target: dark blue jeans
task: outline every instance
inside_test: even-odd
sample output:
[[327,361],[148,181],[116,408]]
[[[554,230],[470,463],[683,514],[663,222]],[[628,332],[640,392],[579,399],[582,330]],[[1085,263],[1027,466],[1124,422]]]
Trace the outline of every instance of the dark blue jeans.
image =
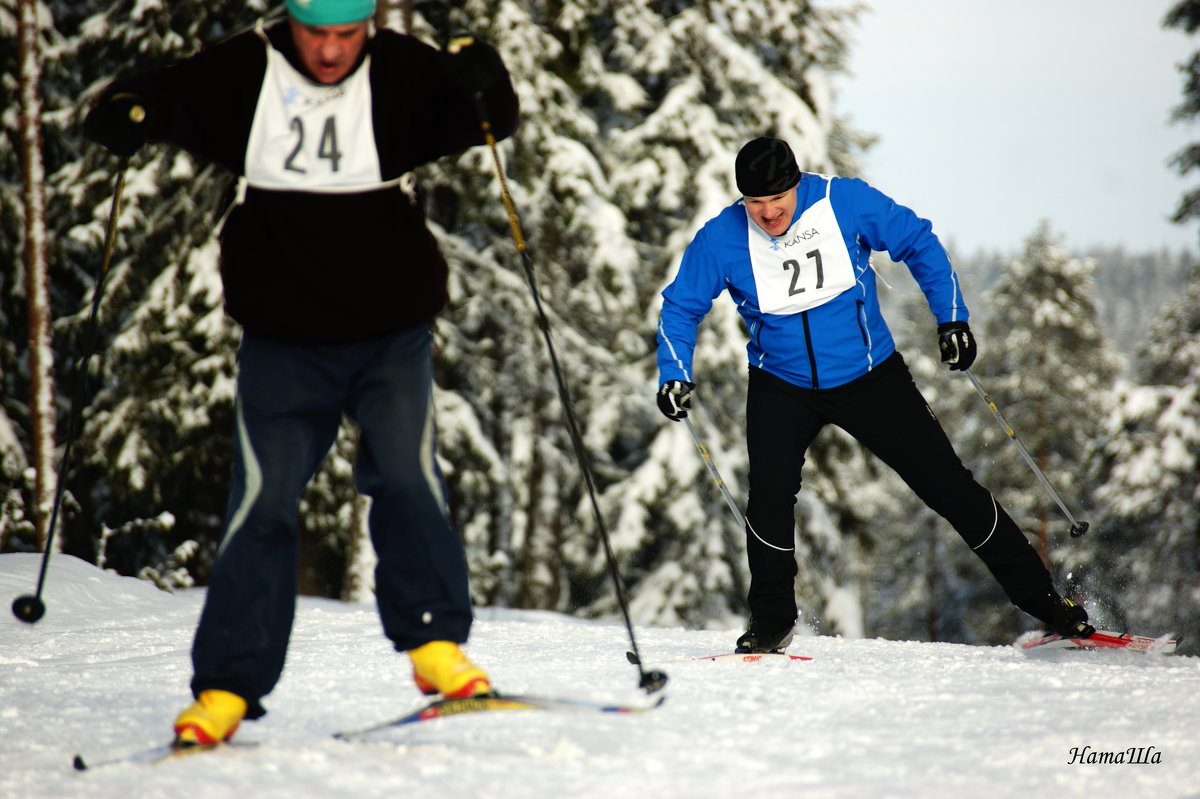
[[193,646],[193,693],[213,688],[234,692],[249,701],[248,719],[263,715],[259,700],[273,689],[282,672],[295,611],[299,497],[334,443],[344,413],[361,429],[356,471],[359,491],[373,498],[368,523],[378,562],[374,584],[383,630],[397,650],[407,650],[433,640],[466,642],[472,619],[467,570],[462,545],[447,516],[444,484],[437,466],[432,405],[431,329],[425,324],[364,342],[320,346],[285,344],[245,333],[239,355],[234,466],[225,530]]

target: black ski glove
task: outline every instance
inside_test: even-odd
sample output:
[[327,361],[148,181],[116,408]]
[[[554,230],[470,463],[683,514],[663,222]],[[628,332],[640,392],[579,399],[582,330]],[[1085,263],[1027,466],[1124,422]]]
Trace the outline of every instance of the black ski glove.
[[127,92],[119,92],[103,96],[87,116],[84,125],[85,136],[104,147],[119,157],[133,156],[148,140],[151,121],[150,107],[139,95]]
[[475,95],[484,92],[501,78],[505,69],[499,53],[488,44],[468,34],[458,34],[452,37],[443,53],[447,72],[452,82],[468,94]]
[[959,371],[968,369],[975,360],[977,353],[977,348],[975,340],[966,322],[949,322],[938,325],[939,346],[942,362],[948,363],[950,371]]
[[673,421],[679,421],[687,417],[693,392],[695,388],[695,383],[677,380],[670,380],[663,383],[659,388],[656,398],[659,409],[665,416]]

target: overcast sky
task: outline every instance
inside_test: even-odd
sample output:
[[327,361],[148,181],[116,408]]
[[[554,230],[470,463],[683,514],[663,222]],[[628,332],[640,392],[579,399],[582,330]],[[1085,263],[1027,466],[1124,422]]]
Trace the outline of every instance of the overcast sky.
[[[835,79],[836,107],[855,127],[880,137],[863,162],[863,178],[934,223],[934,230],[962,255],[984,249],[1016,252],[1044,218],[1074,251],[1096,244],[1121,245],[1133,252],[1200,247],[1200,222],[1179,226],[1167,221],[1184,191],[1200,184],[1200,172],[1181,179],[1166,162],[1190,140],[1200,140],[1200,124],[1169,124],[1170,112],[1182,99],[1182,77],[1176,66],[1200,48],[1200,39],[1160,25],[1175,0],[871,0],[860,18],[848,65],[853,74]],[[846,2],[823,0],[822,5],[846,6]]]

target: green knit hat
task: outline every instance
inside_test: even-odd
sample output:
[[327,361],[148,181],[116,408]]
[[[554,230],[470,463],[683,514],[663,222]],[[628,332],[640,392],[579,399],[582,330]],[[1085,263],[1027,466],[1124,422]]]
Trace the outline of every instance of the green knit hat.
[[290,16],[302,24],[315,26],[347,24],[362,21],[373,15],[375,10],[375,0],[286,0],[286,7]]

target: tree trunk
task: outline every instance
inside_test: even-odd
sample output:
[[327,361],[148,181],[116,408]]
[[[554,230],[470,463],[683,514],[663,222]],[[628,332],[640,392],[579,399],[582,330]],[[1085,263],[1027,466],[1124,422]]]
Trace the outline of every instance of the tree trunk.
[[36,0],[18,0],[20,126],[21,134],[21,161],[24,184],[23,250],[29,323],[29,341],[30,403],[34,466],[35,470],[34,498],[37,539],[41,551],[46,549],[56,476],[54,457],[56,446],[53,359],[51,344],[45,213],[45,177],[42,151],[38,12]]

